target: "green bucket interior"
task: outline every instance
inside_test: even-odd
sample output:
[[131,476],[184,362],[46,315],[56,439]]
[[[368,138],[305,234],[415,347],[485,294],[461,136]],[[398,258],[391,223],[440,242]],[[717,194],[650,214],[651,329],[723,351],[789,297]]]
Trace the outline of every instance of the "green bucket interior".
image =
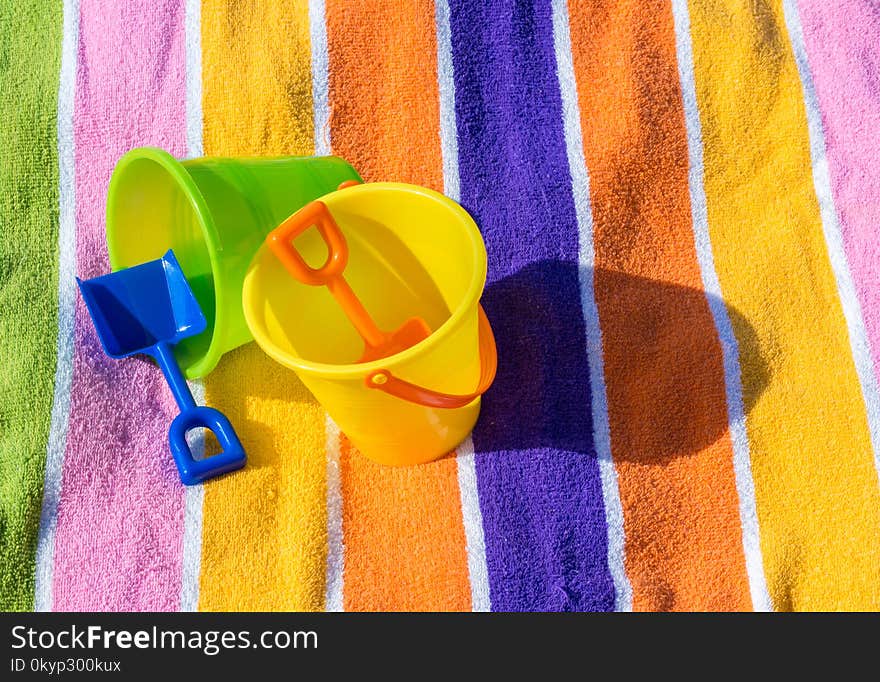
[[181,341],[175,349],[175,355],[183,368],[194,368],[209,356],[217,310],[213,270],[205,235],[205,221],[211,221],[211,216],[198,188],[180,163],[162,150],[136,150],[144,152],[134,157],[126,157],[116,169],[108,198],[108,250],[113,271],[158,258],[170,248],[174,251],[207,321],[206,331]]
[[253,339],[242,314],[241,290],[246,271],[268,232],[308,202],[335,190],[341,181],[361,179],[349,164],[339,157],[203,158],[180,162],[159,148],[138,148],[125,155],[117,165],[110,183],[107,208],[107,238],[111,267],[116,270],[161,257],[169,248],[173,250],[207,320],[206,331],[184,340],[175,348],[175,354],[188,379],[203,376],[215,367],[223,353]]

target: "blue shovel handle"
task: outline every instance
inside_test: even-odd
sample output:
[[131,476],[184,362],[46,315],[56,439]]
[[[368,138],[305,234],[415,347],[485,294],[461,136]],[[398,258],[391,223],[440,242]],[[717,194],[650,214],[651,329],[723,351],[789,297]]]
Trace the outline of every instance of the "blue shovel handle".
[[[183,484],[194,485],[216,476],[242,468],[246,462],[246,453],[232,425],[226,416],[214,408],[203,406],[196,406],[184,410],[173,420],[169,430],[169,445]],[[208,428],[214,433],[222,449],[221,453],[199,460],[195,459],[186,438],[186,432],[199,427]]]
[[[185,485],[194,485],[221,474],[242,468],[246,462],[246,453],[231,423],[224,414],[213,408],[196,405],[185,379],[174,356],[170,345],[161,341],[153,348],[153,353],[171,389],[180,410],[169,428],[169,445],[182,481]],[[194,458],[186,437],[187,431],[201,427],[208,428],[214,433],[222,449],[221,453],[199,460]]]

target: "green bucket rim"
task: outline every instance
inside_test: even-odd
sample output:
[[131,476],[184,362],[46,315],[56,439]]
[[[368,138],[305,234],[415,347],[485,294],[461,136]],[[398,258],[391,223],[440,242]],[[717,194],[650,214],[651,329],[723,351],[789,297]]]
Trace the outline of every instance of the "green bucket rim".
[[184,165],[165,150],[154,147],[140,147],[127,152],[118,162],[112,174],[108,189],[106,220],[106,236],[109,261],[113,271],[120,269],[116,238],[117,230],[113,217],[118,197],[119,184],[130,166],[136,161],[149,160],[159,165],[178,185],[188,199],[200,226],[212,271],[214,290],[214,322],[208,347],[203,356],[183,369],[186,377],[191,379],[207,375],[215,368],[224,352],[220,345],[216,329],[222,329],[225,318],[224,305],[226,293],[221,277],[216,228],[211,212],[203,195]]

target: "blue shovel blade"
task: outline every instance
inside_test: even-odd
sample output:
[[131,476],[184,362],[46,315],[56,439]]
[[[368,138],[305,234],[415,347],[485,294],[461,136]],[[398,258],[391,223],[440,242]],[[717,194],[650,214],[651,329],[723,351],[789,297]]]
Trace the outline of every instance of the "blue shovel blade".
[[163,341],[173,345],[182,339],[202,332],[206,326],[206,320],[173,253],[170,249],[162,258],[88,280],[78,280],[79,287],[105,352],[112,357],[120,358],[139,353],[151,354],[152,347]]

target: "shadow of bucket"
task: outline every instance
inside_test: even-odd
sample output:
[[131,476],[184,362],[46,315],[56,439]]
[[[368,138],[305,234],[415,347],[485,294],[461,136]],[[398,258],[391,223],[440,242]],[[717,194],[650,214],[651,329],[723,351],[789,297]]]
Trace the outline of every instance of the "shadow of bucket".
[[[467,437],[479,416],[480,396],[494,377],[496,357],[491,329],[479,304],[486,278],[487,258],[480,231],[466,211],[447,197],[425,188],[397,183],[370,183],[336,191],[321,198],[345,237],[348,253],[344,276],[380,328],[392,330],[414,316],[421,317],[433,331],[427,338],[397,354],[371,362],[357,363],[364,350],[364,341],[326,287],[305,285],[292,277],[267,245],[260,248],[244,280],[243,298],[245,317],[257,343],[275,360],[294,370],[362,454],[382,464],[407,465],[431,461],[451,451]],[[316,229],[308,229],[295,239],[296,249],[312,269],[328,261],[328,248]]]
[[351,166],[339,157],[227,158],[202,158],[179,161],[160,148],[135,148],[120,159],[110,181],[107,206],[107,243],[111,267],[115,271],[161,257],[172,248],[208,321],[205,332],[183,341],[175,348],[175,355],[188,379],[208,375],[224,353],[253,339],[243,317],[241,298],[242,283],[249,264],[268,233],[292,213],[313,200],[336,189],[343,181],[361,179]]

